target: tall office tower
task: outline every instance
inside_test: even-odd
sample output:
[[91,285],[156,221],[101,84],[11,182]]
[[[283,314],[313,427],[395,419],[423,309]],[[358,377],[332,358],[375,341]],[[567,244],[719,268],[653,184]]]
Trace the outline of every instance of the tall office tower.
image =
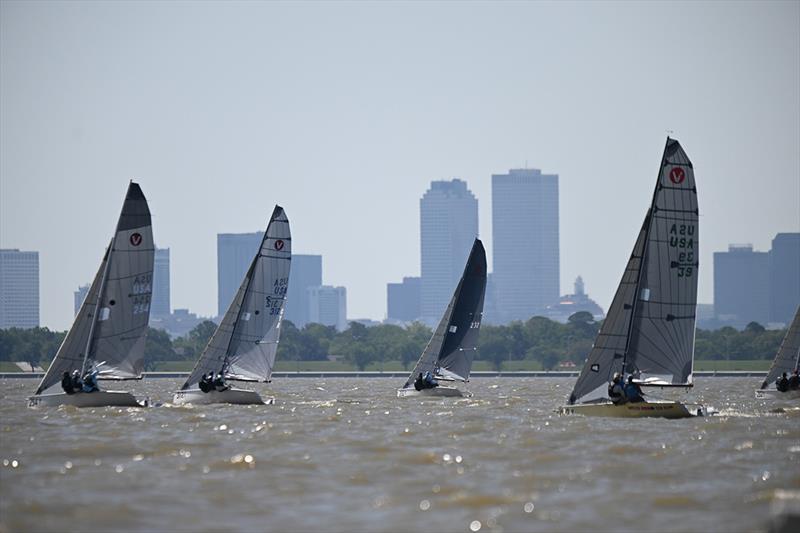
[[223,316],[240,286],[254,256],[259,249],[264,233],[260,232],[253,233],[231,234],[217,234],[218,271],[218,315]]
[[296,327],[301,328],[310,321],[308,291],[309,287],[317,287],[322,285],[322,255],[306,255],[294,254],[292,258],[286,304],[284,310],[284,318],[292,322]]
[[402,283],[391,283],[387,284],[387,319],[394,320],[405,322],[411,322],[419,319],[421,315],[421,278],[417,277],[403,277]]
[[33,328],[39,326],[39,261],[38,252],[30,251],[21,251],[17,249],[0,249],[0,329],[11,328]]
[[717,320],[740,328],[752,321],[765,325],[769,322],[770,308],[770,254],[766,252],[754,252],[751,245],[730,245],[728,252],[714,252],[714,309]]
[[343,331],[347,329],[346,306],[346,287],[319,286],[317,287],[309,287],[307,290],[309,306],[309,321],[313,323],[317,323],[329,326],[335,326],[338,331]]
[[771,287],[770,318],[771,322],[781,323],[789,325],[800,302],[800,233],[778,233],[772,242],[772,248],[770,252],[770,283]]
[[513,320],[526,320],[533,316],[544,312],[547,306],[555,304],[559,301],[560,288],[559,231],[559,200],[558,175],[547,175],[536,169],[513,169],[506,174],[492,176],[492,202],[493,268],[497,309],[497,322],[505,324]]
[[452,295],[461,276],[474,240],[478,235],[478,201],[468,188],[466,182],[459,179],[448,181],[432,181],[430,188],[423,196],[420,201],[421,259],[421,317],[423,322],[432,326],[438,322]]
[[74,293],[74,313],[76,317],[88,293],[90,286],[88,283],[79,287]]
[[154,256],[154,264],[153,287],[151,309],[151,317],[164,317],[169,316],[171,311],[170,298],[170,248],[156,248]]

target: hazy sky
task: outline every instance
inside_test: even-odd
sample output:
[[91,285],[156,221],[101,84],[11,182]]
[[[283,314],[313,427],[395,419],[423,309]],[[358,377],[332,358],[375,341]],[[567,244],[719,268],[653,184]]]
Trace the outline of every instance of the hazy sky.
[[283,205],[292,225],[294,252],[323,254],[323,282],[348,287],[348,317],[385,317],[386,283],[419,273],[419,199],[433,180],[461,177],[479,199],[480,229],[491,262],[491,175],[527,165],[560,175],[561,291],[570,293],[575,276],[583,275],[589,294],[607,309],[650,201],[667,130],[673,130],[695,165],[701,214],[700,302],[713,301],[712,254],[735,241],[767,250],[776,232],[800,231],[800,2],[530,2],[319,2],[287,3],[141,2],[0,2],[0,247],[40,251],[41,324],[65,330],[73,317],[72,290],[91,280],[115,225],[129,178],[137,178],[150,202],[157,245],[172,248],[172,305],[210,316],[216,309],[216,233],[262,231],[275,203]]

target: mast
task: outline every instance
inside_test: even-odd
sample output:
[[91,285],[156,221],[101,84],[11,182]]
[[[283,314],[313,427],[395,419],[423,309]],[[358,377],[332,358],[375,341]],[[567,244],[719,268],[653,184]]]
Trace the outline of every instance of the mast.
[[665,146],[659,168],[657,182],[653,193],[653,197],[646,218],[647,221],[645,231],[644,245],[642,251],[642,256],[639,262],[634,298],[631,309],[631,319],[628,321],[625,348],[623,352],[622,369],[622,376],[625,377],[627,360],[636,313],[641,296],[641,289],[642,271],[647,262],[648,245],[654,212],[656,208],[656,202],[658,190],[661,186],[661,174],[663,170],[666,156],[666,150],[669,145],[670,139],[668,135]]
[[96,306],[93,318],[91,323],[81,368],[80,376],[83,377],[85,373],[87,360],[93,343],[93,337],[95,328],[102,308],[101,305],[105,288],[108,273],[111,261],[112,252],[116,237],[116,231],[115,234],[112,238],[106,252],[106,262],[101,280]]

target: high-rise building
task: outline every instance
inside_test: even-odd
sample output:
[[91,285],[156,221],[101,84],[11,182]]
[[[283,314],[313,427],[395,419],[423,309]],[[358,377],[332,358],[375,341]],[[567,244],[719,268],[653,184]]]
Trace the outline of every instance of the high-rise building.
[[769,323],[770,311],[770,254],[766,252],[755,252],[751,244],[745,245],[730,245],[728,252],[714,252],[714,310],[718,321],[740,328],[752,321],[765,325]]
[[87,295],[90,288],[90,284],[86,284],[78,287],[74,294],[74,313],[76,317]]
[[421,277],[403,277],[402,283],[391,283],[387,284],[387,319],[405,322],[411,322],[417,320],[421,317]]
[[244,276],[261,244],[264,233],[259,231],[254,233],[230,234],[217,234],[218,273],[218,315],[223,316],[240,286],[243,280]]
[[426,324],[434,325],[438,322],[450,299],[461,276],[474,240],[478,235],[478,201],[468,188],[466,182],[459,179],[448,181],[432,181],[430,188],[423,196],[420,201],[421,261],[421,318]]
[[33,328],[39,326],[39,259],[38,252],[32,251],[21,251],[17,249],[0,249],[0,329],[11,328]]
[[543,174],[537,169],[511,169],[509,174],[492,175],[492,194],[493,272],[498,316],[491,322],[504,323],[514,320],[526,320],[536,314],[543,313],[547,307],[559,302],[560,284],[559,233],[559,199],[558,176]]
[[778,233],[772,242],[772,248],[770,252],[770,321],[774,323],[782,323],[788,326],[792,319],[800,302],[800,233]]
[[170,248],[156,248],[154,256],[154,264],[153,287],[151,309],[151,317],[164,317],[169,315],[171,311],[170,298]]
[[287,298],[284,310],[284,318],[292,322],[296,327],[301,328],[310,321],[308,289],[312,287],[318,287],[322,285],[322,255],[308,255],[294,254],[292,258]]
[[346,307],[346,290],[344,287],[322,286],[312,287],[307,289],[309,305],[309,321],[329,326],[335,326],[338,331],[343,331],[347,328]]

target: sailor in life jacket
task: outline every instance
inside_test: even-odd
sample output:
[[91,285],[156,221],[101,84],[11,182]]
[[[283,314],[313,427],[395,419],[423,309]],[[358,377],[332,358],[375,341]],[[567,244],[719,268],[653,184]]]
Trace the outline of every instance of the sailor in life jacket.
[[612,402],[616,405],[624,403],[625,399],[622,376],[619,372],[615,372],[612,380],[609,384],[608,389],[608,395]]
[[627,401],[635,403],[644,401],[643,393],[641,389],[638,384],[634,383],[633,379],[633,375],[629,375],[624,388],[624,394]]
[[789,389],[789,380],[787,377],[787,373],[783,372],[782,376],[779,377],[776,381],[776,387],[779,392],[787,392]]

